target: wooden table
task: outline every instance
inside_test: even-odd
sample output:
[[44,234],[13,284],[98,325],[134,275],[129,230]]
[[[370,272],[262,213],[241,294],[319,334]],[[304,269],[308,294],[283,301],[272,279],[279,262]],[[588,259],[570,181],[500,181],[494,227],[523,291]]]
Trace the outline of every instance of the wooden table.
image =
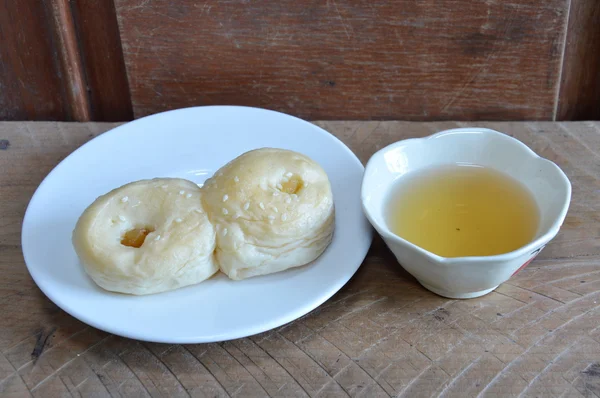
[[[495,291],[479,299],[459,300],[444,299],[425,290],[398,265],[378,237],[358,273],[338,294],[313,312],[286,326],[249,338],[213,344],[177,345],[144,343],[110,335],[83,324],[56,307],[36,287],[25,268],[20,245],[21,220],[30,197],[45,175],[62,159],[89,139],[115,126],[114,124],[36,123],[0,123],[0,396],[202,396],[281,396],[410,396],[571,396],[600,397],[600,123],[477,123],[511,134],[561,166],[573,183],[573,203],[561,233],[530,266]],[[427,134],[466,123],[350,122],[316,122],[348,144],[364,162],[376,150],[399,139]]]

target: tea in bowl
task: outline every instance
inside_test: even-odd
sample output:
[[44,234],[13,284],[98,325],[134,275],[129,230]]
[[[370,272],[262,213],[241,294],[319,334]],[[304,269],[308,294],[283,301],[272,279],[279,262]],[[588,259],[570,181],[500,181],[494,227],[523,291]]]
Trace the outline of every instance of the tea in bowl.
[[390,145],[375,153],[367,164],[362,185],[362,204],[366,215],[403,267],[430,291],[449,298],[473,298],[489,293],[529,263],[558,232],[564,220],[570,203],[571,187],[569,180],[556,164],[540,157],[524,144],[509,136],[493,130],[481,128],[450,129],[425,138],[403,140]]

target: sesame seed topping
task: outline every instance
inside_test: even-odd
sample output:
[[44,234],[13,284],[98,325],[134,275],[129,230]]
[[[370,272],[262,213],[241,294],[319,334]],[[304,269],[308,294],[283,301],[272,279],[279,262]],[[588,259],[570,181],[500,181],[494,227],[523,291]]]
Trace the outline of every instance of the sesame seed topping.
[[277,196],[279,196],[279,192],[275,191],[271,194],[276,197]]
[[239,180],[238,176],[235,176],[234,179],[235,182],[239,182]]
[[243,207],[244,210],[248,210],[250,206],[250,203],[248,202],[246,202]]
[[273,207],[273,210],[276,212],[274,213],[278,213],[278,208],[277,207]]
[[125,221],[126,221],[125,217],[121,215],[118,216],[118,217],[120,221],[124,222]]
[[275,219],[275,216],[271,215],[270,216],[269,214],[268,219],[272,221],[273,220]]
[[222,202],[226,202],[228,200],[229,196],[226,194],[224,195],[222,200],[224,201]]
[[179,223],[182,222],[182,219],[180,218],[176,218],[175,221],[175,222]]
[[187,195],[186,193],[186,198],[191,198],[192,196],[191,192],[190,194],[189,192]]
[[222,233],[224,237],[225,236],[226,236],[228,232],[227,228],[224,228]]
[[179,192],[180,196],[181,195],[185,194],[185,192],[186,191],[182,190],[180,191]]
[[281,183],[277,183],[276,186],[277,188],[281,190],[282,188],[283,190],[282,184]]
[[298,200],[298,196],[295,194],[291,194],[291,198],[292,196],[294,200]]
[[158,235],[153,239],[156,241],[160,240],[161,239],[161,235],[160,234]]
[[263,202],[261,202],[260,201],[259,206],[262,210],[265,210],[265,207]]
[[235,214],[233,217],[235,219],[237,219],[241,216],[239,214]]
[[286,177],[284,177],[283,176],[282,181],[285,183],[289,182],[289,179]]
[[282,213],[281,219],[282,221],[286,221],[288,217],[286,213],[284,213],[283,215]]
[[287,202],[285,203],[289,203],[287,204],[291,203],[291,197],[286,197],[285,201]]
[[128,201],[129,200],[128,196],[124,196],[121,200],[122,203],[124,203]]
[[284,175],[289,178],[293,176],[293,174],[294,173],[288,172]]
[[194,209],[194,211],[200,214],[203,214],[203,210],[201,209]]
[[225,216],[226,215],[228,214],[228,210],[226,208],[222,208],[222,212]]

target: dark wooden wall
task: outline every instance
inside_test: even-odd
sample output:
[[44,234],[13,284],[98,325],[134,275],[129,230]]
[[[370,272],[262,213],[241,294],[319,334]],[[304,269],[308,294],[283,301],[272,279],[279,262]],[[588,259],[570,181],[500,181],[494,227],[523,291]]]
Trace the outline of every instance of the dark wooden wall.
[[0,120],[127,120],[173,108],[213,104],[236,104],[271,108],[309,119],[503,120],[563,120],[600,119],[600,0],[218,0],[5,0],[0,2]]

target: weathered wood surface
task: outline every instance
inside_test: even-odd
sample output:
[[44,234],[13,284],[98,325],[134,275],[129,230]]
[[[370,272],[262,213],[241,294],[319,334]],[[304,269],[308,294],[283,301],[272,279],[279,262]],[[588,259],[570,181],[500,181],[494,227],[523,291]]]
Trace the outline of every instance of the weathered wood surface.
[[[0,332],[0,395],[5,396],[240,396],[320,397],[325,396],[431,396],[458,397],[471,396],[600,397],[600,123],[483,123],[479,124],[510,133],[562,167],[573,182],[573,203],[561,233],[536,260],[514,278],[486,296],[470,300],[449,300],[428,292],[398,266],[380,239],[376,239],[366,260],[350,283],[317,310],[286,326],[253,337],[217,344],[187,345],[150,344],[113,336],[84,325],[50,303],[33,283],[24,265],[20,244],[21,221],[28,201],[40,181],[59,161],[83,143],[113,126],[109,124],[0,123]],[[402,138],[426,135],[461,123],[355,122],[317,122],[349,145],[364,162],[376,149]]]
[[159,111],[191,105],[238,104],[276,109],[307,118],[370,120],[600,120],[600,75],[597,71],[600,64],[600,3],[596,0],[326,0],[236,1],[152,0],[0,0],[0,120],[30,120],[123,121]]
[[[508,1],[432,0],[405,1],[359,0],[300,1],[296,0],[225,1],[115,0],[134,113],[138,117],[164,110],[194,105],[231,104],[265,107],[312,119],[495,120],[554,120],[569,6],[569,0],[512,0]],[[587,4],[596,0],[579,0]]]
[[71,120],[71,114],[62,74],[62,68],[55,29],[55,20],[51,2],[45,2],[37,0],[0,1],[0,120],[29,120],[33,119],[50,120]]
[[80,56],[84,64],[89,98],[90,120],[103,121],[120,121],[131,120],[133,116],[131,101],[114,5],[113,1],[99,0],[70,0],[72,7],[72,17],[77,28],[77,37],[80,47]]
[[565,40],[565,46],[563,64],[561,72],[560,90],[557,105],[556,120],[596,120],[600,119],[600,52],[600,2],[575,0],[570,2],[568,25]]

